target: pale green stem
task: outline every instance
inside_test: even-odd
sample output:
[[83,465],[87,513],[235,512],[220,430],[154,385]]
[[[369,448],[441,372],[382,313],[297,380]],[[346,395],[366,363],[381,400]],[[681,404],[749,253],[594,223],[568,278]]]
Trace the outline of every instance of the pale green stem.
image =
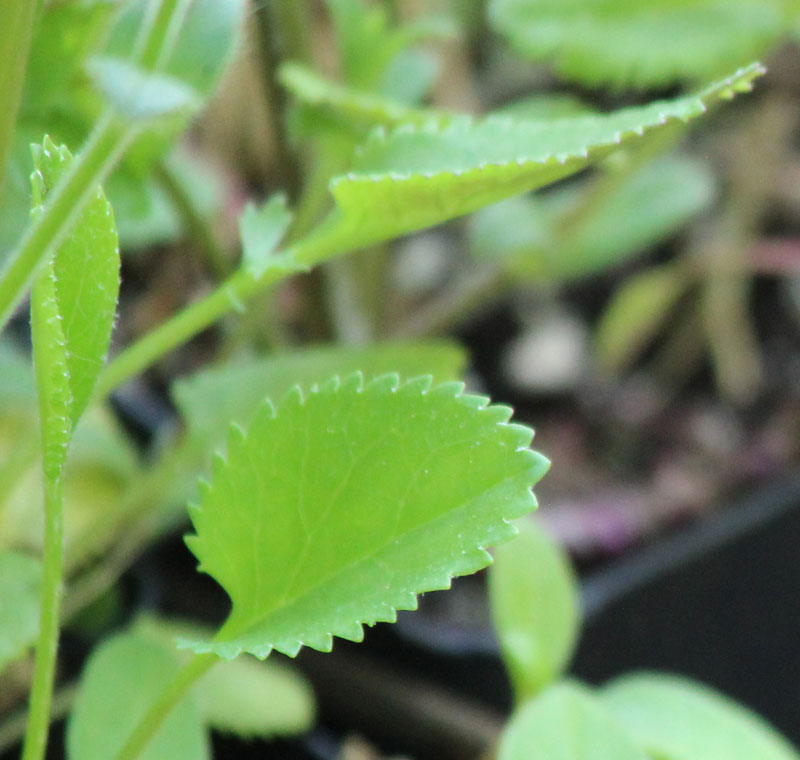
[[33,679],[30,700],[30,709],[25,738],[22,760],[43,760],[47,743],[59,631],[59,616],[62,591],[63,535],[63,512],[62,475],[53,478],[45,477],[45,525],[40,630],[36,649]]
[[30,46],[36,20],[44,0],[4,0],[2,8],[3,22],[0,26],[0,101],[3,105],[0,111],[0,189],[2,189],[8,157],[11,150],[26,72]]
[[[24,709],[14,713],[0,724],[0,755],[21,741],[25,733],[28,715],[28,710]],[[76,688],[73,684],[61,688],[54,693],[51,708],[51,718],[56,719],[66,716],[70,710],[76,694]]]
[[196,655],[181,669],[172,682],[151,706],[117,755],[115,760],[135,760],[152,739],[170,713],[185,695],[190,687],[220,659],[215,654]]

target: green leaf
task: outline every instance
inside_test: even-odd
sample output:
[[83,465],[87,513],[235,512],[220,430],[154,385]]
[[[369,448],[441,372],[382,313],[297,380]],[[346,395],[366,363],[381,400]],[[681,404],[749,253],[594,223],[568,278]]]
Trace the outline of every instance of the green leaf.
[[520,535],[494,552],[495,561],[489,572],[489,595],[493,622],[498,635],[505,663],[512,678],[518,703],[533,697],[558,676],[568,664],[577,639],[580,619],[577,583],[567,556],[533,521],[525,520],[517,524]]
[[210,651],[231,659],[244,650],[264,658],[274,649],[294,656],[303,645],[329,652],[333,635],[360,641],[364,624],[396,620],[396,609],[415,609],[419,592],[449,587],[452,577],[477,571],[491,560],[484,548],[508,540],[515,531],[508,522],[536,506],[529,488],[546,472],[548,461],[528,449],[532,431],[507,422],[510,408],[486,406],[486,398],[462,395],[462,384],[452,383],[429,389],[429,377],[400,384],[396,376],[384,376],[364,385],[359,373],[340,383],[337,377],[304,397],[296,388],[275,407],[262,405],[246,433],[236,426],[231,429],[227,458],[216,460],[211,484],[204,486],[200,504],[189,508],[196,534],[185,539],[204,570],[217,580],[232,598],[232,612],[214,641],[184,642],[197,652]]
[[[273,658],[261,662],[248,657],[242,657],[230,662],[221,661],[201,677],[193,688],[193,694],[205,723],[213,729],[246,737],[268,737],[300,734],[310,729],[314,720],[314,699],[310,686],[295,670],[278,662]],[[152,636],[160,641],[170,643],[177,637],[211,635],[208,631],[187,622],[146,617],[138,620],[133,628],[136,632]]]
[[437,383],[459,378],[466,362],[464,351],[454,344],[442,341],[389,343],[363,348],[341,347],[320,347],[255,359],[240,360],[228,365],[216,366],[175,383],[172,388],[173,398],[192,435],[203,441],[204,447],[211,448],[224,443],[225,432],[232,421],[242,425],[249,421],[266,398],[277,402],[296,384],[306,391],[336,375],[345,376],[360,370],[367,380],[393,372],[409,377],[432,375]]
[[292,215],[286,206],[286,198],[282,194],[271,197],[260,209],[250,202],[239,217],[239,227],[243,250],[243,265],[258,278],[269,265],[269,258],[281,241],[292,220]]
[[649,163],[616,187],[566,229],[558,222],[573,208],[583,202],[585,188],[566,188],[543,197],[512,198],[482,210],[475,215],[470,228],[470,241],[473,254],[479,258],[505,260],[507,268],[524,279],[564,281],[587,276],[617,265],[680,229],[693,216],[708,206],[714,194],[713,178],[705,164],[683,157],[670,157]]
[[600,319],[595,338],[595,357],[600,367],[609,372],[618,373],[627,368],[661,329],[665,320],[687,288],[688,282],[681,271],[671,266],[650,268],[627,279],[616,292]]
[[713,77],[765,55],[788,29],[797,12],[795,0],[650,0],[646,3],[622,0],[490,0],[489,19],[495,30],[506,36],[519,54],[552,63],[561,76],[589,85],[609,84],[615,86],[660,87],[680,80],[699,81]]
[[497,757],[502,760],[648,760],[648,756],[638,747],[598,697],[583,686],[569,681],[549,688],[538,697],[528,702],[514,714],[503,732]]
[[755,63],[695,95],[622,110],[609,114],[571,117],[549,121],[515,121],[507,117],[491,116],[477,122],[464,117],[442,127],[432,123],[418,128],[402,126],[388,134],[378,130],[355,157],[351,173],[332,179],[331,191],[338,206],[326,225],[294,250],[298,263],[311,264],[337,254],[432,226],[511,196],[533,190],[574,173],[632,141],[666,127],[673,120],[690,121],[720,100],[751,88],[752,80],[764,71]]
[[662,760],[738,760],[798,760],[800,753],[761,717],[710,688],[690,680],[670,675],[641,673],[626,676],[613,682],[604,689],[603,701],[629,733],[647,753]]
[[5,665],[21,657],[35,642],[39,629],[39,600],[42,572],[41,563],[32,556],[13,552],[1,552],[0,557],[0,673]]
[[106,56],[97,56],[90,61],[88,71],[96,88],[122,117],[134,121],[143,121],[182,112],[191,113],[198,109],[202,101],[200,95],[183,81],[172,77],[147,71],[127,60]]
[[[71,760],[108,760],[115,756],[152,703],[170,683],[180,669],[179,660],[170,647],[142,634],[124,633],[108,639],[93,651],[83,671],[75,704],[67,726],[67,757]],[[199,710],[189,696],[181,701],[169,714],[151,741],[139,756],[140,760],[200,760],[211,757]]]
[[[34,341],[39,344],[38,359],[51,364],[52,383],[59,384],[63,381],[55,375],[63,372],[68,387],[60,390],[54,387],[55,392],[65,397],[56,404],[68,406],[68,422],[73,429],[88,403],[98,375],[104,364],[113,325],[119,287],[119,259],[118,240],[111,207],[99,187],[69,235],[37,278],[32,305],[34,316]],[[48,192],[73,159],[65,146],[58,147],[46,136],[42,146],[34,149],[35,172],[32,176],[34,213],[40,213]]]

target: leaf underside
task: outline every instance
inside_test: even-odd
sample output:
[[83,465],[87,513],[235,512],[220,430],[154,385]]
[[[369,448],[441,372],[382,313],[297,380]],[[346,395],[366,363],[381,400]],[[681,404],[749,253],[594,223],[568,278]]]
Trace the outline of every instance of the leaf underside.
[[620,0],[491,0],[490,21],[496,30],[507,37],[516,51],[527,57],[551,63],[561,76],[592,86],[601,85],[647,87],[665,86],[679,80],[698,81],[711,78],[764,55],[791,23],[793,9],[785,0],[694,0],[687,2],[672,0],[651,0],[644,2]]
[[299,262],[309,264],[347,250],[404,235],[464,215],[505,198],[542,187],[581,170],[629,142],[660,129],[677,120],[688,121],[706,112],[709,106],[752,88],[752,80],[764,72],[760,64],[753,64],[693,95],[605,114],[582,115],[551,120],[518,120],[497,114],[477,121],[463,116],[442,127],[434,121],[422,126],[404,125],[390,132],[377,129],[355,157],[351,173],[333,179],[330,188],[338,206],[325,225],[294,252]]
[[485,398],[462,394],[463,386],[452,382],[429,389],[429,377],[400,384],[396,376],[384,376],[364,385],[359,373],[341,382],[336,377],[303,398],[298,389],[288,394],[275,410],[267,404],[260,409],[246,434],[234,426],[229,437],[227,460],[216,459],[211,484],[204,487],[200,503],[189,509],[196,534],[185,539],[204,570],[217,580],[232,598],[232,612],[215,640],[182,642],[197,652],[213,651],[229,660],[244,650],[263,658],[273,649],[294,656],[304,644],[328,652],[334,635],[357,641],[363,637],[362,625],[395,620],[397,609],[415,609],[417,593],[449,587],[452,577],[482,569],[491,560],[484,548],[507,540],[515,531],[507,521],[520,516],[536,506],[529,487],[545,473],[548,461],[529,449],[531,430],[508,422],[509,408],[488,405]]

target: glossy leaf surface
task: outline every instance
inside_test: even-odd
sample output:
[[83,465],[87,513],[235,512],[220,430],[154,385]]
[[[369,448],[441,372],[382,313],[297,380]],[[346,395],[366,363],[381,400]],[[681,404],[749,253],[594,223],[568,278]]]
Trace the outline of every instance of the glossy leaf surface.
[[418,592],[449,587],[452,577],[477,571],[491,560],[484,548],[508,540],[515,531],[507,521],[530,511],[536,505],[529,488],[547,471],[547,460],[528,449],[532,431],[508,422],[509,408],[486,406],[486,398],[463,395],[461,384],[450,383],[429,389],[425,377],[401,385],[395,376],[382,377],[365,385],[358,374],[340,383],[335,380],[304,396],[295,390],[275,408],[263,405],[245,433],[234,427],[229,437],[227,458],[215,461],[211,484],[204,488],[200,503],[189,510],[196,533],[186,541],[200,561],[200,568],[214,577],[232,598],[232,612],[213,642],[188,642],[197,651],[213,651],[228,659],[244,650],[265,658],[273,648],[293,656],[304,644],[327,652],[335,635],[360,641],[363,624],[396,620],[396,609],[415,609]]
[[40,562],[31,556],[13,552],[1,552],[0,557],[0,673],[5,665],[21,657],[35,641],[39,628],[39,599],[42,573]]
[[762,718],[750,710],[708,687],[684,678],[662,674],[640,673],[619,678],[604,689],[603,700],[616,718],[647,753],[662,760],[751,760],[798,760],[800,753]]
[[489,590],[492,620],[500,642],[505,663],[514,684],[518,703],[534,696],[557,677],[569,662],[577,637],[580,621],[577,583],[566,555],[538,525],[528,519],[517,524],[520,535],[494,552],[495,560],[489,572]]
[[586,687],[567,681],[549,688],[538,697],[529,701],[516,711],[507,725],[501,738],[497,760],[612,760],[651,760],[637,745],[599,698]]
[[[124,633],[108,639],[93,651],[83,671],[75,704],[67,726],[66,746],[68,760],[108,760],[115,756],[152,703],[170,683],[180,669],[177,654],[168,646],[142,634]],[[140,760],[203,760],[210,757],[207,736],[202,724],[200,712],[190,696],[181,701],[166,718],[151,741],[139,756]]]
[[534,59],[552,63],[560,75],[588,85],[601,85],[652,87],[665,86],[678,80],[701,81],[764,55],[788,29],[797,15],[797,4],[792,0],[650,0],[644,3],[626,0],[491,0],[490,19],[495,29],[507,37],[517,52]]
[[349,174],[332,179],[331,190],[338,208],[325,225],[295,252],[300,263],[312,263],[350,249],[378,242],[432,226],[517,194],[533,190],[577,172],[626,143],[665,127],[673,120],[688,121],[704,113],[713,103],[750,89],[752,80],[763,71],[755,64],[695,95],[626,109],[610,114],[569,117],[550,121],[519,121],[506,117],[491,116],[477,121],[466,118],[457,119],[443,127],[433,124],[374,133],[356,156]]

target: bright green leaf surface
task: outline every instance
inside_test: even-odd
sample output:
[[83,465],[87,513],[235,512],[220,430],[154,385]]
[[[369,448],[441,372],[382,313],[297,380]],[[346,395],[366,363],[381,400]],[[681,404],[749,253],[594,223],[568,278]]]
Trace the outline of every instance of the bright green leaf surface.
[[547,460],[528,449],[532,431],[508,422],[509,408],[486,406],[485,398],[462,395],[462,386],[454,382],[429,389],[426,377],[403,384],[390,375],[364,385],[359,374],[340,383],[335,379],[303,398],[298,390],[287,395],[276,409],[264,404],[245,433],[234,426],[229,437],[227,459],[218,458],[199,505],[189,509],[196,532],[186,540],[200,561],[200,568],[214,577],[232,597],[232,613],[213,642],[188,642],[197,651],[214,651],[228,659],[244,650],[265,658],[273,648],[294,656],[303,644],[326,651],[332,647],[332,635],[360,641],[363,624],[396,620],[396,609],[415,609],[418,592],[449,587],[452,577],[472,573],[490,562],[485,548],[509,539],[515,530],[506,522],[531,510],[535,504],[530,488],[547,470]]
[[278,245],[292,220],[292,213],[287,209],[285,196],[279,195],[271,197],[260,209],[251,203],[247,205],[239,220],[239,227],[243,250],[243,265],[257,277],[260,276],[269,264],[269,257]]
[[[115,756],[152,703],[170,683],[180,668],[178,657],[170,647],[142,634],[125,633],[112,637],[95,649],[83,671],[76,701],[67,726],[67,757],[71,760],[108,760]],[[199,710],[190,697],[183,700],[166,718],[153,739],[139,756],[140,760],[202,760],[210,757],[208,743]]]
[[438,224],[508,197],[541,187],[578,171],[630,141],[664,127],[674,119],[687,121],[704,113],[711,104],[750,88],[752,80],[764,70],[755,64],[695,95],[622,110],[611,114],[580,116],[549,121],[518,121],[505,117],[491,116],[479,121],[461,118],[444,127],[431,124],[420,127],[401,127],[390,133],[376,132],[355,157],[351,173],[332,179],[331,190],[338,207],[328,223],[294,252],[301,263],[312,263],[354,247],[363,246]]
[[542,197],[522,197],[509,199],[476,213],[470,229],[472,253],[480,258],[506,260],[508,267],[519,276],[539,280],[567,280],[586,276],[616,265],[641,252],[678,230],[711,202],[714,189],[712,177],[704,164],[682,157],[671,157],[652,162],[633,174],[566,229],[559,228],[559,219],[584,198],[579,189],[571,188]]
[[627,279],[614,295],[599,322],[595,339],[595,354],[598,364],[604,369],[611,372],[619,372],[627,368],[645,346],[662,328],[665,320],[687,288],[688,283],[680,270],[669,266],[661,266],[648,269]]
[[489,7],[491,22],[496,30],[507,36],[516,50],[524,55],[553,64],[562,76],[590,85],[608,84],[620,86],[658,87],[680,80],[699,82],[763,56],[788,29],[797,12],[795,0],[596,0],[492,0]]
[[[104,364],[112,330],[119,286],[119,250],[112,210],[102,191],[99,187],[95,195],[77,221],[72,231],[56,252],[53,260],[38,278],[36,286],[42,294],[34,299],[34,310],[48,310],[44,320],[55,320],[52,337],[44,339],[55,342],[45,351],[53,353],[56,343],[62,343],[63,358],[52,357],[54,361],[65,364],[69,391],[70,421],[73,428],[88,403],[98,375]],[[57,147],[46,137],[43,146],[35,151],[35,172],[33,176],[33,201],[36,214],[45,201],[46,194],[73,159],[66,147]],[[39,357],[49,361],[39,351]]]
[[639,745],[650,755],[661,760],[779,760],[798,760],[800,753],[759,716],[710,688],[683,678],[661,674],[634,674],[615,681],[604,689],[603,701]]
[[513,716],[502,734],[497,760],[648,760],[648,756],[639,748],[597,696],[585,687],[571,682],[556,684],[524,705]]
[[494,552],[495,561],[489,572],[489,589],[492,618],[501,646],[505,663],[514,683],[518,704],[533,697],[559,675],[569,662],[577,637],[580,621],[577,583],[566,554],[533,522],[525,519],[517,524],[520,535]]
[[11,552],[2,552],[0,556],[0,673],[6,664],[20,657],[35,642],[39,628],[39,597],[41,581],[41,565],[38,560],[28,555]]
[[[314,719],[314,698],[309,684],[293,669],[272,658],[262,662],[249,657],[242,657],[229,662],[221,661],[201,677],[193,688],[193,694],[205,723],[216,730],[233,733],[245,737],[267,737],[299,734],[310,729]],[[198,626],[187,622],[145,617],[136,622],[134,630],[171,645],[176,637],[204,637],[212,633]]]

